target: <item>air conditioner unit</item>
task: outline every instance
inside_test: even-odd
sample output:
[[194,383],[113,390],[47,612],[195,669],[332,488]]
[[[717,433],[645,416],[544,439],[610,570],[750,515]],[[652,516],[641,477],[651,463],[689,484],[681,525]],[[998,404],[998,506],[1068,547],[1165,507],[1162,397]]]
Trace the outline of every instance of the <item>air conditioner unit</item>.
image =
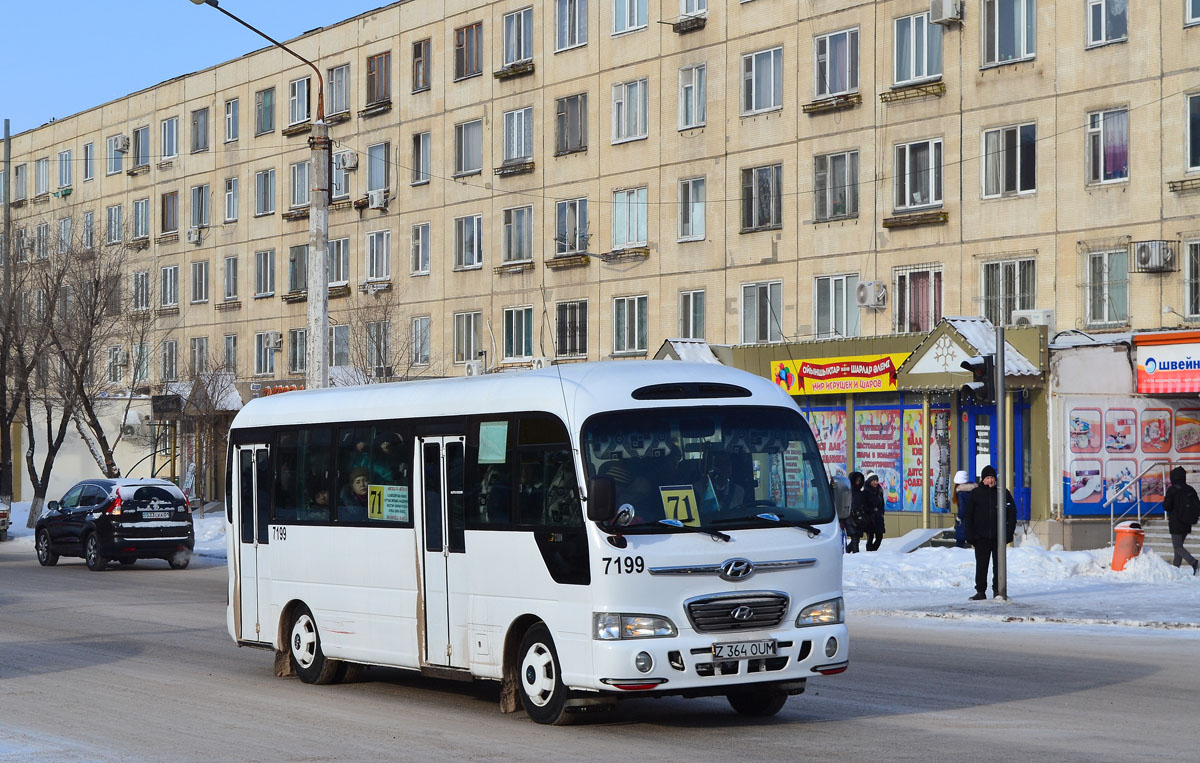
[[536,356],[531,359],[531,369],[540,369],[549,368],[553,363],[553,358],[542,356]]
[[197,227],[190,227],[187,232],[187,243],[200,244],[202,240],[201,230]]
[[335,168],[342,170],[355,170],[358,166],[358,157],[356,153],[340,153],[335,156]]
[[130,147],[130,140],[128,136],[124,135],[117,135],[114,140],[114,147],[117,152],[125,153],[129,151]]
[[930,22],[945,25],[960,22],[963,18],[964,4],[959,0],[930,0]]
[[465,365],[465,375],[469,377],[472,376],[481,376],[484,372],[483,361],[468,361]]
[[1054,309],[1027,309],[1025,310],[1014,310],[1012,316],[1012,324],[1019,327],[1024,326],[1046,326],[1050,328],[1051,333],[1053,333],[1054,321]]
[[881,309],[886,306],[886,284],[878,281],[864,281],[857,284],[856,291],[856,301],[858,308]]
[[264,334],[264,344],[266,349],[277,351],[282,349],[282,336],[280,332],[271,331]]
[[1175,255],[1174,242],[1163,240],[1154,240],[1131,243],[1135,265],[1135,270],[1143,272],[1169,272],[1174,270],[1175,264]]
[[376,366],[373,370],[374,379],[385,379],[393,376],[393,368],[389,366]]
[[368,207],[371,209],[386,209],[387,201],[387,194],[386,190],[373,190],[368,192]]

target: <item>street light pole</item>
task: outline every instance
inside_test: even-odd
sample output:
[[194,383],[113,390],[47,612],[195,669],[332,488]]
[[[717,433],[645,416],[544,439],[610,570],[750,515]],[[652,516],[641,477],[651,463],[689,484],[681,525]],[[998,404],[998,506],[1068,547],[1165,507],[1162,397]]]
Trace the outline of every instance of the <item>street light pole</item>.
[[318,104],[309,144],[311,150],[309,224],[309,249],[307,267],[307,306],[306,389],[329,387],[328,354],[326,350],[328,325],[328,291],[327,258],[331,165],[331,145],[324,113],[323,78],[318,68],[310,61],[228,11],[220,7],[217,0],[190,0],[197,5],[209,5],[235,21],[306,64],[314,70],[318,87]]

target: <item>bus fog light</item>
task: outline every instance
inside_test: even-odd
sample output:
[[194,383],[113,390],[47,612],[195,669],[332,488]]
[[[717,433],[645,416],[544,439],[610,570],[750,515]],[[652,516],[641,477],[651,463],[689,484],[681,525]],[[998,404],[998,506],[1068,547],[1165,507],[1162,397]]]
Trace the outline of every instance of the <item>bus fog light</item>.
[[653,667],[653,659],[649,653],[642,651],[637,654],[634,661],[636,667],[639,672],[648,673]]
[[802,609],[797,618],[796,627],[804,627],[822,625],[838,624],[844,622],[844,606],[842,597],[837,598],[813,604]]
[[825,651],[826,657],[831,658],[837,653],[838,647],[838,641],[834,636],[827,639],[825,646]]

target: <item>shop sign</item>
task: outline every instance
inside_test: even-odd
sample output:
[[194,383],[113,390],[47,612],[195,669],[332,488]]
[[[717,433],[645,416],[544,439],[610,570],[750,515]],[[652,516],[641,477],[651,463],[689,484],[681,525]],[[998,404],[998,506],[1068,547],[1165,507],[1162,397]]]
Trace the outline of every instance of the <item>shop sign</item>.
[[1139,345],[1136,349],[1137,375],[1137,392],[1144,394],[1171,394],[1200,392],[1200,344],[1193,343]]
[[897,390],[897,371],[911,353],[894,353],[884,355],[814,358],[795,361],[772,361],[771,366],[771,378],[790,394],[839,394],[873,392],[891,392]]

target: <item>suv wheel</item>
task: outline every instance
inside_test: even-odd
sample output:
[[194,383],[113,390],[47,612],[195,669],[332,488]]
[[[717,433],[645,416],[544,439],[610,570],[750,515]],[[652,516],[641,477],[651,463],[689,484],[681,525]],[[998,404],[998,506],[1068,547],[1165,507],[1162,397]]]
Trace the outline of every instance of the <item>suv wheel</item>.
[[184,569],[188,567],[190,561],[191,553],[192,552],[184,550],[185,551],[180,551],[168,559],[169,566],[173,569]]
[[52,566],[56,565],[59,559],[59,555],[52,550],[49,535],[47,530],[42,530],[37,533],[36,542],[36,550],[39,563],[43,566]]
[[93,571],[102,571],[107,565],[109,561],[106,557],[101,554],[98,539],[95,533],[90,533],[85,540],[85,559],[87,567]]

